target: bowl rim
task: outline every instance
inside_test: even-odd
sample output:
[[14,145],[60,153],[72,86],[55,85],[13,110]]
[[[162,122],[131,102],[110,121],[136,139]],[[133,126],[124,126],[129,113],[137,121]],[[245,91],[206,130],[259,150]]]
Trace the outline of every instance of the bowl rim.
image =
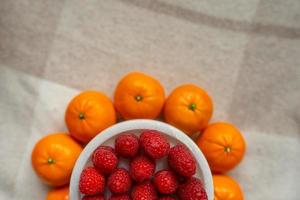
[[203,175],[202,181],[208,197],[208,200],[213,200],[214,196],[214,192],[212,174],[207,161],[200,149],[192,139],[180,130],[176,128],[169,124],[159,121],[155,120],[143,119],[137,119],[133,120],[129,120],[117,123],[102,131],[89,142],[84,148],[76,162],[72,172],[70,183],[70,191],[69,195],[71,200],[78,200],[78,193],[79,181],[80,175],[82,171],[90,156],[97,147],[112,137],[117,135],[122,132],[139,129],[151,129],[156,130],[162,132],[171,137],[174,137],[182,143],[185,144],[194,155],[196,159],[200,169]]

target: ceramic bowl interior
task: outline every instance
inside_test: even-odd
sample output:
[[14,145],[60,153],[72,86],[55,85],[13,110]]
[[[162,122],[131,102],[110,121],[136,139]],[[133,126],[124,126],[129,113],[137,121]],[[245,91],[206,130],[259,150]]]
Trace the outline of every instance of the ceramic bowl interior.
[[[80,175],[83,169],[88,166],[91,166],[91,156],[93,152],[98,146],[103,145],[107,145],[114,146],[114,142],[116,137],[120,134],[128,132],[133,133],[139,136],[142,131],[151,129],[152,130],[156,130],[160,132],[165,135],[172,146],[181,143],[187,146],[194,155],[197,161],[197,172],[195,176],[201,179],[203,183],[208,196],[208,200],[213,200],[213,186],[212,175],[207,162],[205,158],[200,150],[194,142],[185,134],[181,131],[174,127],[168,124],[159,121],[153,120],[131,120],[119,123],[103,131],[99,134],[89,143],[86,146],[79,157],[76,163],[71,177],[70,188],[70,200],[81,200],[82,195],[79,193],[78,187]],[[156,171],[162,169],[167,168],[166,158],[157,161],[157,166]],[[120,159],[119,167],[128,168],[128,160],[124,159]],[[107,189],[105,192],[106,199],[110,196],[110,192]]]

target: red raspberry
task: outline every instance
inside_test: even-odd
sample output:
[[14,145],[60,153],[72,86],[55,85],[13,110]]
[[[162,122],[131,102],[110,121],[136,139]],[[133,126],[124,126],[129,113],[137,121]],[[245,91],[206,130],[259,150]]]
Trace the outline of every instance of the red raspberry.
[[140,182],[147,180],[149,180],[153,175],[155,171],[156,166],[155,162],[145,156],[142,155],[142,156],[137,157],[133,160],[131,161],[130,166],[130,172],[131,176],[135,181]]
[[207,195],[200,179],[193,177],[192,177],[185,183],[179,186],[178,191],[178,195],[181,200],[196,200],[194,199],[201,200],[208,200]]
[[115,195],[116,194],[112,195],[109,199],[110,200],[131,200],[131,197],[127,194],[123,194]]
[[81,199],[84,200],[104,200],[104,197],[101,195],[96,195],[94,196],[85,196]]
[[170,168],[171,168],[180,175],[185,177],[189,177],[195,174],[196,172],[196,161],[193,155],[192,154],[184,145],[180,144],[171,148],[168,157],[168,163]]
[[95,151],[99,149],[103,149],[111,151],[113,153],[115,153],[115,151],[113,147],[104,145],[102,145],[98,147]]
[[176,200],[174,197],[170,196],[161,196],[163,197],[159,197],[158,200]]
[[157,172],[154,177],[154,185],[155,185],[157,190],[162,194],[171,194],[175,192],[177,190],[178,186],[178,181],[176,176],[175,173],[169,170],[162,170],[158,172]]
[[104,192],[105,184],[105,180],[104,176],[99,173],[95,168],[91,167],[88,167],[84,169],[81,174],[79,184],[79,189],[81,193],[88,195],[93,195]]
[[170,149],[170,145],[166,137],[159,132],[154,130],[149,130],[143,132],[140,137],[140,143],[144,150],[147,155],[154,159],[159,159],[167,155]]
[[116,155],[114,153],[107,149],[103,148],[97,148],[94,152],[92,156],[92,161],[95,167],[102,173],[106,175],[109,174],[111,174],[113,170],[117,167],[118,163],[118,159]]
[[117,154],[123,157],[127,158],[131,158],[136,156],[139,150],[139,142],[138,137],[133,134],[123,134],[119,136],[118,136],[115,141],[115,149]]
[[118,168],[109,176],[107,186],[108,184],[108,187],[112,193],[125,193],[129,191],[131,187],[132,183],[131,178],[129,173],[126,169],[122,168]]
[[133,200],[157,200],[157,194],[153,185],[149,182],[145,182],[137,184],[133,190],[131,195],[132,199]]

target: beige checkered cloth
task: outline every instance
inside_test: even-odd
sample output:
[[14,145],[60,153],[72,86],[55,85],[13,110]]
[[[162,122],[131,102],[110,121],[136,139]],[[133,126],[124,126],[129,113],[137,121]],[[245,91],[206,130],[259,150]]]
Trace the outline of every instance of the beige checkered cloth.
[[188,82],[196,83],[207,90],[214,100],[215,108],[213,121],[224,120],[234,123],[241,129],[247,140],[248,148],[245,160],[235,169],[229,173],[240,182],[247,200],[298,200],[300,195],[299,185],[300,175],[300,29],[300,0],[111,0],[107,1],[101,0],[0,0],[0,187],[0,199],[27,200],[43,200],[48,188],[40,182],[33,172],[30,165],[30,155],[32,147],[39,138],[51,132],[66,131],[64,120],[64,110],[71,97],[82,89],[96,89],[106,92],[110,97],[118,80],[126,73],[133,70],[139,70],[151,74],[162,82],[168,93],[176,86]]

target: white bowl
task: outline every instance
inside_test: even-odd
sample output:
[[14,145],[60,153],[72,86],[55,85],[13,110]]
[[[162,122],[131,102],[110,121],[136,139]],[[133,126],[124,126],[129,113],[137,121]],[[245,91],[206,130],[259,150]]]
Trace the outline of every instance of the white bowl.
[[[112,126],[106,129],[99,134],[92,140],[88,143],[80,155],[76,163],[72,173],[70,185],[70,200],[81,200],[81,195],[78,188],[80,175],[82,171],[86,166],[91,164],[90,157],[94,150],[100,145],[109,145],[113,146],[116,136],[120,134],[128,131],[133,132],[138,135],[141,131],[147,129],[156,130],[163,133],[167,137],[171,144],[171,146],[175,144],[182,143],[188,147],[195,157],[197,161],[197,172],[195,176],[199,178],[203,181],[204,187],[206,191],[208,196],[208,200],[213,200],[213,186],[212,175],[210,169],[206,160],[202,153],[196,144],[185,134],[181,131],[174,127],[168,124],[159,121],[151,120],[128,120],[130,121],[125,121]],[[157,162],[157,170],[161,169],[165,167],[163,163],[167,163],[162,161]]]

